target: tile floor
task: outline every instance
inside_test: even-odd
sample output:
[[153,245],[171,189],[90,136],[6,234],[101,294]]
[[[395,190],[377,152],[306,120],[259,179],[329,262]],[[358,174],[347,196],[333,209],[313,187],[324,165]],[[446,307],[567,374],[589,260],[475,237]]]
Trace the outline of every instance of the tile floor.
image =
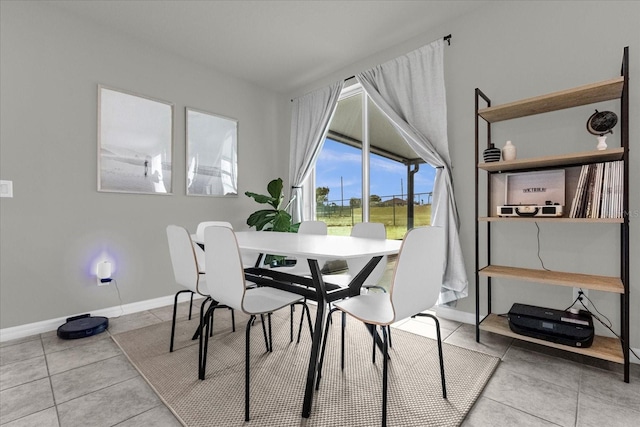
[[[109,331],[93,337],[77,340],[61,340],[52,332],[3,343],[0,348],[0,426],[177,426],[181,425],[141,377],[110,338],[110,334],[134,329],[171,319],[171,307],[165,307],[111,319]],[[623,383],[619,365],[610,366],[591,360],[577,360],[575,355],[557,351],[552,356],[547,348],[537,348],[523,342],[483,332],[480,343],[475,343],[473,326],[443,319],[440,324],[445,342],[498,356],[503,360],[463,424],[464,427],[479,426],[640,426],[640,365],[633,366],[630,384]],[[435,338],[435,327],[427,317],[399,322],[395,327]],[[182,304],[179,312],[186,316],[187,306]]]

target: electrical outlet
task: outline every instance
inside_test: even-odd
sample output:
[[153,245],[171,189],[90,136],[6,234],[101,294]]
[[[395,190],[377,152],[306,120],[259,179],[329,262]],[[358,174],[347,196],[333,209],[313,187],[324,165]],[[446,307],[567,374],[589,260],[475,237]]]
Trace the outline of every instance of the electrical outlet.
[[[575,287],[574,286],[573,291],[572,301],[576,301],[579,295],[581,288],[577,288]],[[588,306],[588,302],[587,298],[582,297],[582,303],[586,306]],[[582,289],[582,291],[583,295],[588,297],[588,290],[586,289]],[[576,302],[576,307],[580,309],[583,309],[582,305],[578,302]]]
[[99,286],[103,286],[110,285],[111,281],[111,279],[103,279],[97,278],[97,285]]
[[5,180],[0,180],[0,197],[5,197],[12,198],[13,196],[13,181]]

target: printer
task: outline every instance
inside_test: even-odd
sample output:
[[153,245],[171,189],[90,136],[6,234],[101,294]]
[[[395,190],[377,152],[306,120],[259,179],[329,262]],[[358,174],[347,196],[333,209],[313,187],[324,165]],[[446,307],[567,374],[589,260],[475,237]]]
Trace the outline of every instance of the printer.
[[594,330],[592,316],[584,310],[566,311],[515,303],[508,312],[508,321],[510,329],[515,333],[560,344],[576,347],[585,348],[591,346],[594,338]]

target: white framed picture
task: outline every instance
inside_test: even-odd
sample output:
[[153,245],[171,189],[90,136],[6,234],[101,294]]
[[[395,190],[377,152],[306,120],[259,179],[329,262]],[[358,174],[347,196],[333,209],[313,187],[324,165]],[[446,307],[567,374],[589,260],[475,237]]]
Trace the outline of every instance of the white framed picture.
[[107,87],[98,84],[98,191],[149,194],[172,194],[173,107],[172,103]]
[[190,108],[185,108],[187,149],[186,156],[187,163],[186,195],[224,197],[233,197],[237,196],[238,163],[237,158],[238,129],[238,120]]

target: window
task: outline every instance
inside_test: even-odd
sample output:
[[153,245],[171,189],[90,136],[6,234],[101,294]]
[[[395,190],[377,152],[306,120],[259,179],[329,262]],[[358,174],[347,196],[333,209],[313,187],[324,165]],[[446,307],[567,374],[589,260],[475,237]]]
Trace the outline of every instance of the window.
[[435,169],[419,158],[398,133],[390,122],[367,96],[359,85],[353,85],[344,89],[339,101],[315,169],[316,209],[316,219],[325,221],[329,228],[329,234],[348,235],[354,223],[365,221],[381,222],[386,225],[388,238],[402,238],[410,226],[430,225],[431,198]]

